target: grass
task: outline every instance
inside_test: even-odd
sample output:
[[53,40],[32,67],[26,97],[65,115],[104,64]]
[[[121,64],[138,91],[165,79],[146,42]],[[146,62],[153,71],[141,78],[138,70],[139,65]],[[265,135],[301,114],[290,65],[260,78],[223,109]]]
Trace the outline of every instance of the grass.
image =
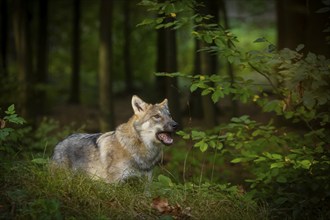
[[82,173],[72,173],[66,170],[52,169],[46,164],[42,165],[33,164],[29,162],[12,162],[1,164],[0,213],[0,219],[267,219],[267,209],[256,204],[244,195],[226,192],[210,185],[206,187],[175,184],[165,177],[160,178],[149,184],[139,179],[135,179],[122,184],[110,185],[101,181],[92,180]]

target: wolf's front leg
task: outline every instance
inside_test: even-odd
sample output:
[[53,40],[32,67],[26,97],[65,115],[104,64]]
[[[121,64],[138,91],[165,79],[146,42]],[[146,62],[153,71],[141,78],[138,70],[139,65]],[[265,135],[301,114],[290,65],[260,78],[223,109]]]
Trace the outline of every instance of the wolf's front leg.
[[146,171],[146,176],[149,183],[152,182],[152,170],[151,170],[147,172]]
[[150,197],[151,196],[151,192],[150,190],[152,182],[152,171],[149,171],[145,173],[146,179],[147,179],[145,183],[145,188],[144,193],[145,195]]

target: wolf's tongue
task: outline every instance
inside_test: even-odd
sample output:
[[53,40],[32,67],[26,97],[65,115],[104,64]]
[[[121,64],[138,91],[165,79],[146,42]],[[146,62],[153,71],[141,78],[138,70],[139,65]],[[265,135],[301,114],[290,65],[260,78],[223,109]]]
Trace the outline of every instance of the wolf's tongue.
[[169,133],[158,133],[158,137],[160,141],[161,140],[164,144],[168,144],[168,145],[173,143],[173,139]]

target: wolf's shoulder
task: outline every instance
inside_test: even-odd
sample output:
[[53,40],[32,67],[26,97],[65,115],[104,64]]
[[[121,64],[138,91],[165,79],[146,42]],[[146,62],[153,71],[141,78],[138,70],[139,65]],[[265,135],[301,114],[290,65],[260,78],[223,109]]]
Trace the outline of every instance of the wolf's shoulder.
[[103,133],[99,136],[98,137],[96,141],[99,144],[103,142],[111,142],[116,140],[115,131],[111,131],[109,132]]
[[96,145],[97,141],[97,139],[103,134],[101,133],[95,133],[91,134],[87,133],[76,133],[70,135],[63,140],[57,144],[57,146],[62,145]]
[[87,133],[75,133],[70,135],[65,139],[71,139],[84,140],[84,141],[88,140],[92,140],[96,141],[102,134],[103,133],[91,133],[93,134]]

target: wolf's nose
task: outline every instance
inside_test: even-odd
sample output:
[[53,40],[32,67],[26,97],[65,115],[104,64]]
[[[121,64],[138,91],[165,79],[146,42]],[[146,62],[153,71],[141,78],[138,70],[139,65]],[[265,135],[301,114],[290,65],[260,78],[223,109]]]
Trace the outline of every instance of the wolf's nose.
[[178,129],[179,125],[177,122],[172,122],[171,125],[174,130]]

